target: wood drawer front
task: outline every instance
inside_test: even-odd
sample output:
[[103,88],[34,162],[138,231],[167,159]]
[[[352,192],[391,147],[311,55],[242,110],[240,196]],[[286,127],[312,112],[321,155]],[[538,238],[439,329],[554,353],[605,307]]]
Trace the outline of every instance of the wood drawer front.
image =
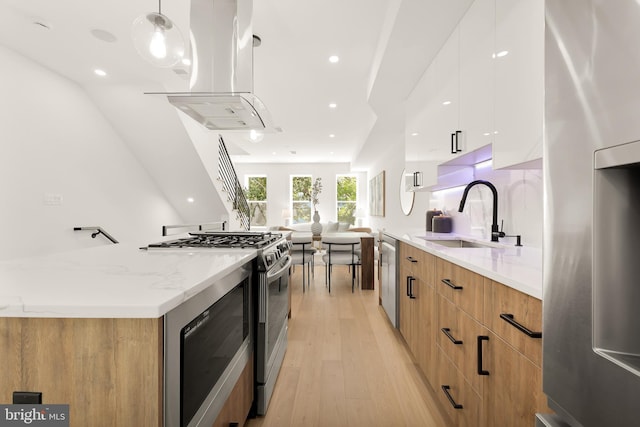
[[[462,373],[466,379],[477,393],[482,397],[482,377],[477,374],[478,362],[478,342],[477,337],[481,335],[486,335],[486,329],[476,321],[460,310],[443,296],[438,295],[438,310],[437,341],[439,345],[451,361]],[[463,342],[457,344],[447,335],[447,333],[458,342]]]
[[[438,373],[438,382],[436,387],[434,387],[439,403],[450,420],[452,426],[459,427],[480,427],[482,402],[480,398],[466,381],[463,376],[445,355],[440,348],[437,353]],[[462,406],[462,408],[456,409],[443,390],[443,386],[448,386],[447,391],[455,403]]]
[[220,412],[212,427],[225,427],[229,426],[233,423],[237,423],[241,426],[244,425],[250,411],[254,396],[253,371],[253,354],[246,365],[239,379]]
[[535,412],[548,413],[552,412],[548,407],[546,397],[542,390],[542,372],[540,367],[534,364],[493,333],[489,333],[489,340],[484,343],[483,362],[485,368],[490,374],[483,377],[485,394],[483,400],[483,417],[485,426],[532,427],[535,423]]
[[[446,297],[475,319],[482,319],[483,311],[483,276],[477,274],[447,261],[437,258],[436,265],[436,279],[438,292]],[[459,287],[462,289],[453,289],[451,286]]]
[[542,332],[542,304],[540,300],[525,294],[499,283],[485,278],[485,289],[484,293],[485,299],[485,309],[484,322],[486,326],[528,358],[537,366],[541,367],[542,357],[542,339],[530,337],[499,316],[508,314],[513,316],[513,320],[532,332]]
[[411,275],[419,278],[430,286],[433,286],[435,271],[435,259],[436,257],[422,250],[406,244],[402,244],[400,252],[400,265],[406,269]]

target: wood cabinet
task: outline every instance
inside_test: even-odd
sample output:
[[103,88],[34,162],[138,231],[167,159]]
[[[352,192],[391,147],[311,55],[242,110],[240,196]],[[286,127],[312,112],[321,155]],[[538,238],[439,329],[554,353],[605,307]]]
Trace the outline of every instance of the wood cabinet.
[[96,425],[96,420],[100,420],[100,425],[118,427],[163,426],[162,392],[163,388],[163,319],[91,319],[35,318],[0,318],[0,331],[11,331],[10,335],[0,334],[0,361],[5,368],[0,375],[0,402],[12,402],[12,391],[21,390],[42,392],[44,403],[69,404],[71,426],[87,426]]
[[[448,415],[452,426],[494,427],[503,425],[511,427],[530,426],[535,423],[535,412],[550,412],[542,391],[541,340],[537,334],[541,329],[542,318],[541,301],[441,258],[429,254],[405,243],[400,243],[402,281],[407,279],[400,306],[401,331],[420,367],[437,395],[442,408]],[[421,270],[413,260],[421,260],[425,255],[432,260],[419,265],[432,265],[431,276],[427,269]],[[431,277],[433,284],[430,294],[428,284],[419,288],[420,294],[416,293],[416,283],[425,283],[424,277]],[[427,303],[417,304],[418,299],[410,299],[413,284],[413,294],[432,301],[430,307]],[[431,338],[424,330],[423,326],[431,329]],[[432,345],[431,350],[423,345]]]
[[399,324],[400,331],[408,345],[419,367],[430,381],[434,378],[436,366],[435,362],[436,354],[435,342],[436,338],[435,331],[436,313],[435,290],[433,284],[433,280],[435,273],[435,257],[410,245],[401,242],[399,246],[400,262],[400,285],[399,289],[400,307],[400,319]]

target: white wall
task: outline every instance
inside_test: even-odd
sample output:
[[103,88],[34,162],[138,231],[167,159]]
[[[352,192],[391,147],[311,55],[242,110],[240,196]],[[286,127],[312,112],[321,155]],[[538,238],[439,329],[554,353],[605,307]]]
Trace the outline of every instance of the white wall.
[[[403,137],[401,133],[394,140],[399,141],[386,153],[381,153],[379,160],[369,172],[369,176],[374,176],[384,169],[386,177],[386,200],[385,217],[370,217],[370,223],[373,229],[386,229],[395,231],[426,230],[426,211],[433,208],[444,209],[453,217],[453,231],[489,239],[492,219],[492,199],[490,190],[484,186],[475,186],[470,191],[463,214],[457,212],[464,188],[454,189],[432,193],[426,192],[415,193],[414,208],[408,217],[401,212],[399,200],[400,181],[404,165],[404,148]],[[476,169],[475,179],[484,179],[494,184],[498,192],[498,223],[503,220],[506,234],[521,234],[523,245],[542,248],[543,202],[542,170],[503,170],[495,171],[490,168]],[[513,238],[500,239],[504,243],[516,243]]]
[[[118,135],[79,86],[5,48],[0,46],[0,61],[3,65],[0,86],[0,223],[1,229],[0,259],[6,259],[108,244],[104,238],[91,239],[89,233],[72,231],[74,226],[101,226],[118,240],[142,245],[159,238],[162,224],[182,223],[181,219]],[[46,205],[47,195],[62,195],[61,205]]]
[[[283,225],[282,210],[289,207],[290,175],[311,175],[314,180],[318,177],[322,178],[323,190],[319,198],[318,210],[323,223],[337,220],[336,191],[336,175],[343,174],[351,174],[348,163],[335,163],[313,164],[304,163],[298,164],[283,163],[279,164],[263,164],[239,163],[234,165],[237,175],[244,186],[246,175],[267,175],[267,194],[268,202],[267,225]],[[358,196],[357,207],[367,208],[367,182],[365,173],[358,172],[353,174],[358,176]]]

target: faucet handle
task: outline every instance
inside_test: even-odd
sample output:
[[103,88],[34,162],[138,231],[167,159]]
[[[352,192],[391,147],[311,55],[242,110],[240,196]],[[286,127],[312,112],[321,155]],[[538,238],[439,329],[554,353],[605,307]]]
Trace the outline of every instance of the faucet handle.
[[504,220],[501,220],[501,224],[500,229],[498,232],[498,237],[501,238],[506,236],[503,230],[504,224]]

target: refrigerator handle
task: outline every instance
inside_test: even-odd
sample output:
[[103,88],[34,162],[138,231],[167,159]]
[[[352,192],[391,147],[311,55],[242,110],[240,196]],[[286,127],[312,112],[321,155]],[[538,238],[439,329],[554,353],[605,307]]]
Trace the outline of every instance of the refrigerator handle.
[[490,375],[489,371],[484,370],[483,367],[483,357],[482,352],[483,346],[482,342],[486,340],[486,341],[490,341],[488,336],[478,336],[477,339],[477,347],[478,351],[477,358],[477,371],[478,375]]
[[504,320],[517,329],[526,335],[531,338],[542,338],[542,332],[533,332],[521,324],[514,320],[513,314],[504,313],[500,314],[500,318]]

